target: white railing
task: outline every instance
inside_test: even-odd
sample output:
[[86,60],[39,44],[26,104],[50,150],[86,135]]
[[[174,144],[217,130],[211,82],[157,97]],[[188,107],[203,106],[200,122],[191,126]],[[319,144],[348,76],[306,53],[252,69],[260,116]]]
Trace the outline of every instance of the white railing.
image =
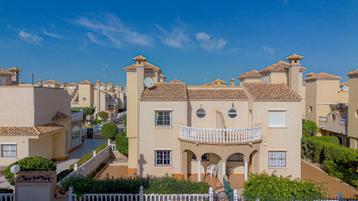
[[15,197],[13,193],[0,193],[0,201],[15,201]]
[[261,132],[261,128],[255,128],[241,129],[237,128],[231,129],[204,128],[197,128],[193,127],[181,126],[180,129],[180,139],[196,142],[207,143],[211,143],[215,144],[218,143],[247,143],[261,140],[262,136]]
[[[73,193],[73,187],[70,188],[68,194],[68,201],[110,201],[114,200],[119,201],[214,201],[214,191],[210,186],[208,194],[144,194],[142,185],[138,194],[85,194],[81,196],[78,196]],[[234,192],[233,201],[238,201],[239,197],[236,190]]]
[[73,176],[87,176],[93,172],[99,167],[101,163],[105,162],[105,160],[109,159],[110,155],[110,152],[113,146],[109,145],[97,153],[96,152],[94,149],[92,158],[87,161],[81,165],[79,166],[78,167],[76,162],[74,165],[74,170],[69,174],[57,183],[57,185],[61,186],[61,182]]

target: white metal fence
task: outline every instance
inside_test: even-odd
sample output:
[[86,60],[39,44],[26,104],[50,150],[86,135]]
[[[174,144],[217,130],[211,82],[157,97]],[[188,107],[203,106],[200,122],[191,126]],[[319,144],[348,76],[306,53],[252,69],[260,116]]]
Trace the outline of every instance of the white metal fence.
[[109,144],[109,145],[99,152],[93,151],[93,157],[81,165],[79,166],[78,167],[76,162],[74,166],[74,171],[73,171],[65,177],[62,180],[58,181],[57,185],[61,186],[61,182],[70,177],[75,176],[86,176],[90,174],[96,170],[100,165],[102,163],[110,157],[110,152],[112,148],[111,144]]
[[236,128],[232,129],[208,128],[197,128],[193,127],[181,126],[180,129],[180,139],[187,140],[195,142],[210,143],[246,143],[262,139],[261,128],[257,128],[239,129]]
[[0,193],[0,201],[15,201],[15,197],[13,193]]
[[[214,191],[210,186],[208,194],[144,194],[143,187],[140,187],[140,190],[138,194],[85,194],[81,196],[75,195],[71,186],[68,193],[68,201],[214,201]],[[234,195],[234,200],[232,201],[238,201],[238,196],[236,196],[236,200]]]

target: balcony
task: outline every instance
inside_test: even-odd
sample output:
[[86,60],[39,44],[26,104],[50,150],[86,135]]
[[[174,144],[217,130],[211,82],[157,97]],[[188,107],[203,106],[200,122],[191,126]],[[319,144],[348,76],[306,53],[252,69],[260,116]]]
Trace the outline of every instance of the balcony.
[[184,141],[188,141],[197,143],[214,144],[238,144],[251,143],[261,141],[262,137],[261,128],[255,128],[241,129],[237,128],[231,129],[204,128],[197,128],[193,127],[181,126],[180,129],[180,139]]

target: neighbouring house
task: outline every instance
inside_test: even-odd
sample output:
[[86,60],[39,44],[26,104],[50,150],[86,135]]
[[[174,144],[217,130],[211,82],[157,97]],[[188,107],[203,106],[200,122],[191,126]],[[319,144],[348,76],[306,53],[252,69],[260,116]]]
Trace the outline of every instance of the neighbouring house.
[[340,83],[341,77],[331,74],[322,72],[320,73],[309,73],[305,79],[306,106],[305,107],[305,118],[312,121],[316,122],[320,129],[323,135],[332,135],[336,136],[340,139],[340,143],[346,146],[348,142],[347,138],[348,128],[348,89],[345,84]]
[[71,148],[71,131],[70,108],[70,97],[65,90],[58,88],[47,88],[29,85],[21,86],[0,86],[0,162],[0,166],[4,167],[22,158],[29,156],[42,156],[51,159],[59,160],[66,159]]
[[349,89],[349,100],[348,104],[349,104],[348,110],[349,116],[348,121],[349,119],[348,130],[348,134],[350,147],[356,149],[358,148],[358,69],[348,73],[349,79],[349,85],[348,83]]
[[82,145],[83,139],[87,129],[83,127],[83,112],[71,112],[71,150],[75,149],[76,148],[81,145]]
[[[240,78],[247,79],[240,85],[235,85],[234,80],[230,80],[230,86],[225,81],[217,79],[210,83],[202,85],[190,85],[178,80],[165,83],[165,77],[160,68],[152,64],[143,56],[139,55],[133,59],[135,63],[124,68],[127,73],[127,133],[129,141],[128,173],[143,176],[150,175],[159,176],[170,175],[177,178],[185,178],[194,177],[200,181],[204,174],[210,173],[222,180],[225,176],[238,175],[247,180],[249,173],[267,172],[285,176],[290,175],[294,178],[301,178],[300,146],[302,131],[302,103],[303,83],[302,73],[305,68],[300,65],[301,55],[294,54],[279,62],[268,67],[263,70],[259,81],[257,72],[253,72],[255,80],[248,80],[247,76]],[[281,78],[285,81],[277,81]]]
[[18,85],[19,84],[19,80],[20,68],[14,66],[7,69],[5,68],[1,68],[0,66],[0,86],[14,85]]

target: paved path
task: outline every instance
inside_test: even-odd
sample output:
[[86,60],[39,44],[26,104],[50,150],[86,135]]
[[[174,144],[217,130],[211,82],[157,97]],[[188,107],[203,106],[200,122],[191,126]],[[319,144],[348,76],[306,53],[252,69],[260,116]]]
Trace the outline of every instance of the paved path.
[[302,160],[301,163],[301,176],[303,180],[310,180],[314,182],[315,183],[319,183],[324,184],[325,187],[326,185],[328,195],[331,196],[337,196],[339,191],[343,193],[343,197],[358,197],[358,191],[353,187],[349,185],[334,177],[329,176],[329,175],[319,168],[310,163],[306,161]]
[[69,156],[68,160],[62,161],[57,163],[57,173],[69,168],[70,165],[74,163],[78,160],[84,155],[92,151],[96,148],[102,144],[107,143],[107,140],[103,139],[86,139],[86,140],[83,145],[74,151],[69,154]]

